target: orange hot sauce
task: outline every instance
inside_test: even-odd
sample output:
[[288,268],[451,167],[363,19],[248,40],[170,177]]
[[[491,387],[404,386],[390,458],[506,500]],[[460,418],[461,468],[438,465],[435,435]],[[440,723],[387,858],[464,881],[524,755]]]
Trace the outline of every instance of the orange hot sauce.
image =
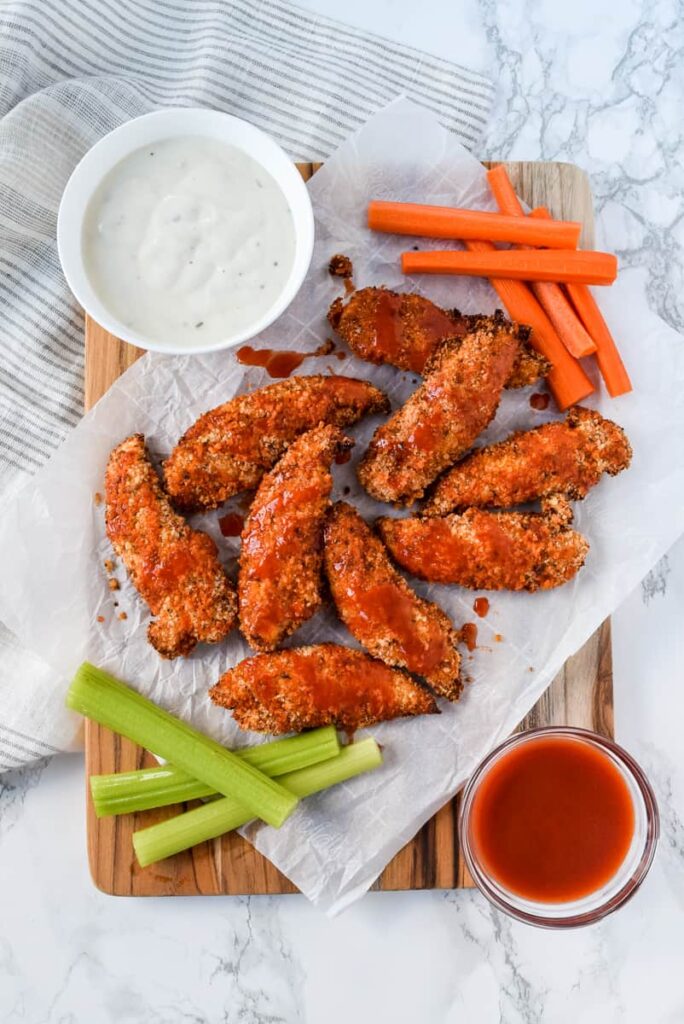
[[[334,351],[335,346],[331,339],[327,339],[312,352],[305,352],[286,350],[276,350],[268,348],[254,348],[248,345],[242,346],[237,352],[237,361],[243,365],[262,367],[266,369],[270,377],[282,379],[290,377],[293,372],[300,367],[304,360],[311,357],[319,357],[331,355]],[[341,358],[345,358],[344,353]],[[339,357],[340,353],[336,353]]]
[[284,351],[269,349],[255,349],[246,344],[237,351],[237,361],[244,365],[264,367],[270,376],[276,378],[288,378],[294,370],[298,368],[307,356],[315,354],[291,351]]
[[223,536],[228,537],[239,537],[242,531],[244,524],[244,517],[238,513],[228,513],[218,519],[219,528]]
[[616,874],[630,847],[636,822],[629,788],[611,758],[586,742],[562,736],[545,736],[514,746],[500,757],[483,776],[473,798],[470,820],[470,837],[473,850],[482,870],[501,886],[520,897],[543,903],[557,903],[578,900],[598,890]]

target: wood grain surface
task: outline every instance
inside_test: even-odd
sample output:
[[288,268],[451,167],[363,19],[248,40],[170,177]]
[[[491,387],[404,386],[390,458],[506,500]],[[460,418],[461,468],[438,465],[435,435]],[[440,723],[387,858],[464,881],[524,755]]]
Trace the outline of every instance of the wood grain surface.
[[[183,808],[176,806],[137,814],[97,820],[87,792],[87,822],[89,865],[95,886],[112,895],[197,895],[287,893],[297,891],[293,884],[241,837],[232,833],[145,869],[139,868],[133,854],[131,837],[134,830],[178,813]],[[568,724],[592,729],[611,737],[613,733],[613,705],[610,624],[607,620],[576,655],[572,657],[518,728]],[[444,806],[388,864],[373,888],[384,890],[400,890],[463,887],[473,885],[458,849],[457,826],[459,796]],[[546,205],[556,217],[583,221],[582,246],[593,246],[593,203],[586,175],[574,165],[555,163],[511,163],[506,165],[519,195],[532,206]],[[86,317],[85,344],[85,403],[88,410],[142,353],[109,334]],[[93,723],[86,722],[86,775],[129,770],[154,763],[150,756],[130,742]],[[305,180],[313,174],[319,165],[298,165]]]

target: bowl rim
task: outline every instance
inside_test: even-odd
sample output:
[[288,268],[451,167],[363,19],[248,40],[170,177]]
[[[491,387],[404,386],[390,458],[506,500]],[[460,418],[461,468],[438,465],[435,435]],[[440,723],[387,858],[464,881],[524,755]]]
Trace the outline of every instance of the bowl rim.
[[[172,355],[197,355],[230,349],[253,338],[266,329],[285,311],[298,292],[310,267],[314,245],[314,216],[308,189],[295,164],[276,141],[249,121],[221,111],[198,107],[171,107],[152,111],[128,120],[100,138],[83,156],[72,172],[62,194],[57,217],[57,248],[62,269],[68,285],[79,304],[101,327],[121,340],[146,350]],[[216,139],[237,146],[263,166],[283,192],[291,210],[295,237],[295,254],[291,271],[280,293],[268,309],[250,325],[211,344],[171,345],[132,331],[116,317],[102,301],[93,287],[85,269],[82,250],[83,222],[90,199],[106,175],[124,158],[151,142],[185,135]],[[267,166],[258,152],[266,155],[270,162]]]
[[[642,768],[628,752],[613,740],[589,729],[571,726],[543,726],[515,733],[499,744],[483,759],[472,774],[461,795],[458,819],[458,839],[466,865],[477,888],[495,907],[521,922],[548,929],[560,929],[586,926],[599,921],[625,904],[637,891],[646,877],[654,859],[660,832],[660,818],[655,794]],[[549,903],[549,913],[539,913],[521,908],[507,898],[501,889],[491,883],[485,871],[480,868],[468,836],[468,823],[473,800],[481,780],[491,766],[506,750],[543,736],[564,736],[591,743],[619,762],[621,769],[630,776],[643,803],[646,822],[646,832],[638,863],[621,887],[598,906],[565,916],[552,913],[553,908],[563,905]]]

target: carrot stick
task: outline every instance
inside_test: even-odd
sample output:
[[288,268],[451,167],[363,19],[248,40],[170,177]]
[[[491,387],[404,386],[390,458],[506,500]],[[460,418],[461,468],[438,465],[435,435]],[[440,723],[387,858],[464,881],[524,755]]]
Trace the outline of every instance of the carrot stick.
[[525,216],[524,211],[503,164],[500,164],[486,172],[489,185],[501,214],[520,217]]
[[[596,358],[602,378],[611,397],[617,397],[632,391],[632,384],[611,333],[589,288],[581,284],[567,284],[567,291],[585,327],[596,344]],[[530,216],[547,219],[551,216],[547,208],[541,207],[533,210]]]
[[565,282],[608,285],[614,281],[617,273],[617,261],[615,256],[608,253],[588,251],[520,250],[498,250],[494,249],[483,252],[453,250],[439,251],[409,251],[402,254],[402,270],[406,273],[424,273],[461,275],[504,278],[516,280]]
[[617,397],[632,391],[631,381],[609,329],[589,288],[585,285],[568,284],[568,292],[578,313],[596,345],[596,358],[601,375],[611,397]]
[[544,224],[484,211],[374,200],[368,204],[368,225],[372,230],[401,234],[454,239],[484,239],[492,241],[524,243],[555,249],[576,249],[581,229],[581,223],[554,221]]
[[[555,328],[558,335],[570,353],[578,359],[596,351],[596,344],[585,329],[580,319],[562,289],[557,283],[549,281],[538,281],[530,283],[532,290]],[[524,211],[504,166],[500,164],[488,171],[487,176],[490,187],[501,213],[507,215],[525,217]]]
[[[533,346],[551,362],[552,368],[547,379],[557,405],[561,411],[587,397],[593,390],[593,385],[578,362],[567,350],[558,337],[552,324],[525,283],[508,279],[491,278],[490,282],[513,320],[529,325],[532,329],[530,340]],[[469,250],[484,253],[495,249],[490,242],[470,241],[465,243]]]
[[[532,282],[531,286],[533,291],[555,328],[561,340],[570,353],[577,358],[582,358],[596,352],[597,347],[593,339],[586,330],[572,305],[564,293],[560,285],[550,282]],[[584,284],[576,287],[586,287]]]

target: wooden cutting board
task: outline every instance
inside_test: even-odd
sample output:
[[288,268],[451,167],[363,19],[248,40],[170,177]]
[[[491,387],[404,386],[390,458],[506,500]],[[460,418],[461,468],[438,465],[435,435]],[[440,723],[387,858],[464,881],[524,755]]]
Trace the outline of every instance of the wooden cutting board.
[[[113,895],[195,895],[288,893],[298,891],[276,868],[236,833],[211,841],[144,870],[138,866],[133,853],[131,838],[133,830],[170,817],[184,808],[176,806],[139,814],[97,820],[88,792],[87,799],[88,854],[93,881],[100,890]],[[590,728],[610,737],[613,733],[613,705],[610,624],[607,620],[576,655],[570,659],[518,728],[566,724]],[[458,848],[457,823],[459,796],[444,806],[391,861],[373,887],[380,890],[401,890],[464,887],[472,885]],[[546,205],[556,217],[583,221],[582,246],[593,246],[593,205],[588,181],[581,169],[569,164],[531,162],[506,164],[518,194],[532,206]],[[142,353],[109,334],[86,317],[85,344],[85,405],[88,410]],[[91,774],[130,770],[154,763],[150,756],[130,742],[93,723],[86,722],[86,773]],[[308,180],[319,165],[298,165],[303,177]]]

